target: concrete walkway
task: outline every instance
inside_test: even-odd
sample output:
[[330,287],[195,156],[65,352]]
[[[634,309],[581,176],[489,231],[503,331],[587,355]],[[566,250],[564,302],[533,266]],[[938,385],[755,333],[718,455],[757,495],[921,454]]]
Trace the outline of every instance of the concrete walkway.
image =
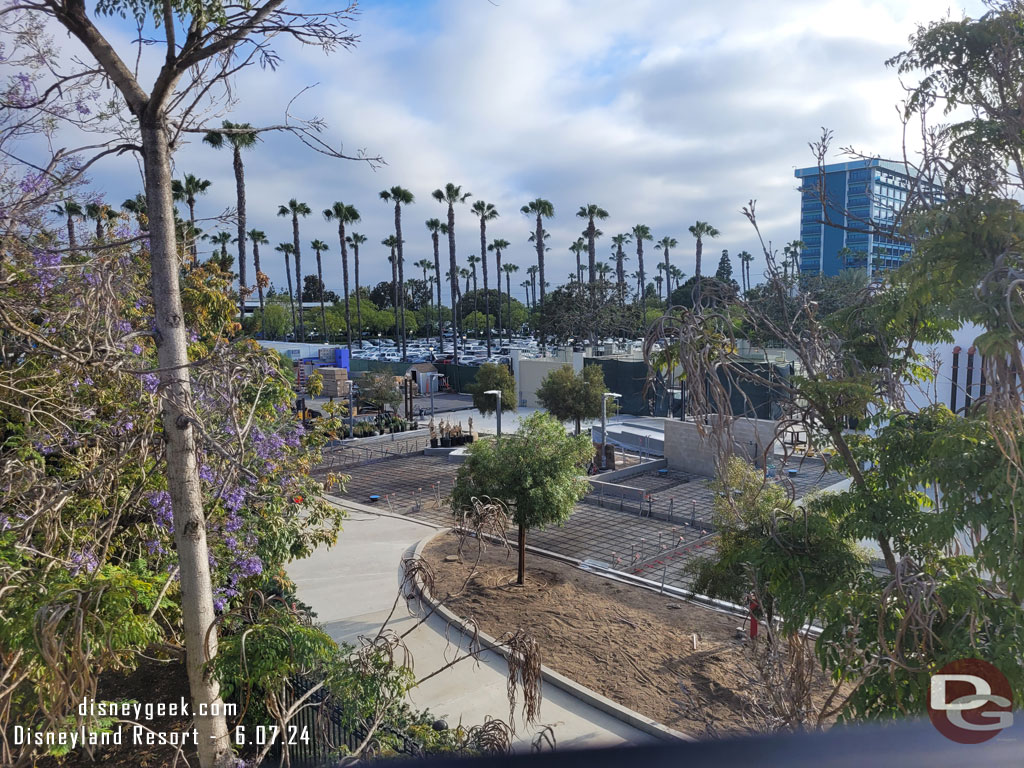
[[[401,558],[419,541],[437,529],[414,521],[354,511],[345,523],[337,545],[331,549],[322,548],[309,557],[288,566],[300,598],[313,607],[326,632],[337,641],[357,644],[359,635],[374,636],[391,609],[399,587]],[[508,721],[509,709],[506,696],[507,664],[500,655],[490,651],[483,653],[479,666],[471,660],[464,661],[415,688],[410,695],[412,704],[447,720],[449,724],[478,725],[489,715]],[[654,743],[655,738],[610,716],[548,684],[544,689],[539,723],[553,726],[559,749]],[[421,679],[455,657],[458,644],[465,648],[469,640],[435,615],[405,638],[414,659],[415,674]],[[524,725],[519,707],[516,716],[516,750],[527,751],[537,728]],[[401,600],[389,627],[401,634],[416,623]]]

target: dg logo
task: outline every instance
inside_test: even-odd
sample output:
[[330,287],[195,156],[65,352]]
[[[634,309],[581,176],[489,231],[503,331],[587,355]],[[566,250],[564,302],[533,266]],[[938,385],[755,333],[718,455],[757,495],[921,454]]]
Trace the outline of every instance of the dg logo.
[[989,740],[1013,723],[1011,687],[1006,677],[993,665],[980,659],[962,659],[946,665],[931,677],[928,707],[931,721],[942,734],[953,741],[964,744],[977,744]]

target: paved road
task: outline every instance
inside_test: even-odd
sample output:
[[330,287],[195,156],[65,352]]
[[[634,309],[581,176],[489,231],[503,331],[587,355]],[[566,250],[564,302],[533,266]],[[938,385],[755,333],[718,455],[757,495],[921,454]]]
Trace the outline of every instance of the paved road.
[[[314,608],[327,633],[340,642],[356,643],[360,635],[375,635],[391,608],[399,587],[401,558],[419,541],[437,528],[400,518],[354,511],[345,524],[345,529],[334,548],[317,550],[310,558],[289,565],[289,573],[296,583],[299,597]],[[460,722],[469,727],[481,723],[487,714],[507,720],[509,711],[506,695],[506,663],[500,655],[487,651],[478,667],[468,660],[436,676],[411,692],[413,706],[427,708],[453,725]],[[559,749],[652,743],[654,738],[551,686],[544,687],[540,723],[553,725]],[[405,638],[413,655],[416,677],[423,677],[453,658],[456,643],[467,644],[464,636],[450,629],[451,643],[446,637],[446,623],[439,617],[433,617]],[[516,719],[516,750],[527,751],[537,729],[524,725],[519,712]],[[401,634],[416,622],[401,603],[390,626]]]

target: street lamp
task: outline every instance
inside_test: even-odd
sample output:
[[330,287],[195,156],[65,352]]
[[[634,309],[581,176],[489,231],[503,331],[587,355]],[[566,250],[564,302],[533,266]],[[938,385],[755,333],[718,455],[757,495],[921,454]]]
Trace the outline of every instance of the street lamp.
[[[434,389],[436,388],[437,380],[436,376],[430,380],[430,396],[431,418],[433,421],[434,417]],[[434,354],[433,356],[434,347],[430,345],[429,350],[432,364],[434,361]]]
[[602,456],[601,465],[602,469],[607,469],[607,454],[606,450],[607,442],[607,399],[610,398],[616,399],[622,396],[618,393],[606,392],[602,394]]
[[501,390],[488,390],[483,393],[487,395],[494,395],[496,398],[496,415],[497,437],[500,438],[501,432],[501,398],[502,394]]

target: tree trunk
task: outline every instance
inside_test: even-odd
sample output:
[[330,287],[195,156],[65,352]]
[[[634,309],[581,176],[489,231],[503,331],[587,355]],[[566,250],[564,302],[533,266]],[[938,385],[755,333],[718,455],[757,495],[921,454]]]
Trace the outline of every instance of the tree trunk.
[[392,272],[394,317],[395,327],[394,331],[396,346],[396,351],[402,348],[399,334],[400,330],[399,309],[398,276],[398,267],[395,246],[391,246],[391,260]]
[[339,219],[339,241],[342,261],[343,273],[343,288],[347,342],[348,349],[351,355],[352,343],[351,322],[349,300],[349,283],[348,260],[347,245],[345,237],[344,219],[342,215]]
[[294,289],[292,281],[291,262],[289,254],[285,251],[286,273],[288,285],[289,298],[292,320],[292,327],[295,340],[298,340],[297,330],[296,313],[294,299]]
[[538,267],[540,287],[540,303],[541,309],[543,309],[545,294],[544,248],[543,237],[543,231],[541,213],[537,212],[536,227],[535,233],[538,263]]
[[75,228],[72,214],[68,212],[67,217],[68,240],[69,246],[69,253],[72,258],[76,257],[77,243]]
[[596,281],[596,264],[595,241],[596,230],[593,218],[591,215],[588,225],[588,257],[589,281],[591,289],[592,296],[594,292],[594,285]]
[[362,334],[361,311],[361,307],[359,287],[359,263],[358,244],[353,244],[354,274],[354,281],[356,296],[357,320],[357,331],[360,343],[360,348],[362,348]]
[[257,291],[261,316],[261,324],[260,333],[265,337],[265,312],[263,288],[260,280],[261,268],[259,253],[259,244],[254,241],[253,246],[254,262],[254,266],[256,274]]
[[643,257],[643,239],[638,237],[637,244],[637,248],[639,291],[639,298],[642,310],[642,320],[641,337],[646,333],[646,327],[647,311],[645,299],[646,282],[645,277]]
[[[192,260],[192,267],[196,265],[198,259],[197,246],[197,232],[195,226],[195,198],[190,195],[187,200],[187,204],[189,209],[190,231],[189,235],[190,241],[190,252]],[[148,200],[147,207],[148,209]]]
[[398,275],[401,329],[401,340],[402,360],[404,361],[407,357],[407,349],[405,307],[404,263],[403,250],[403,245],[401,229],[401,209],[400,204],[396,198],[395,209],[395,226],[397,242],[397,263]]
[[[492,354],[492,342],[491,327],[489,311],[489,304],[488,275],[486,241],[486,225],[484,215],[480,215],[480,228],[481,256],[483,283],[485,295],[485,313],[486,339],[487,357],[490,358]],[[499,314],[500,312],[500,272],[497,276],[499,283]]]
[[[501,335],[504,328],[502,324],[501,290],[500,291],[501,275],[501,250],[495,249],[496,267],[495,271],[496,277],[497,303],[495,328],[498,332],[499,347],[500,347]],[[508,318],[505,319],[507,324]]]
[[[509,326],[508,329],[508,333],[509,345],[511,346],[512,342],[511,311],[511,295],[510,282],[511,272],[506,272],[506,289],[508,311],[506,320]],[[499,279],[499,286],[500,284],[500,277]],[[499,300],[499,307],[500,305],[500,298]]]
[[205,664],[217,654],[217,632],[208,632],[215,621],[208,550],[194,431],[186,412],[192,407],[187,347],[188,342],[180,291],[171,190],[170,155],[162,114],[148,124],[142,120],[141,132],[150,233],[149,239],[158,359],[160,370],[161,408],[168,489],[173,509],[174,535],[180,569],[182,619],[185,633],[186,661],[201,766],[209,768],[223,764],[232,756],[225,717],[199,714],[200,706],[207,711],[220,711],[219,685],[205,672]]
[[526,546],[526,528],[520,524],[518,530],[519,535],[518,570],[517,585],[525,585],[525,568]]
[[237,236],[239,267],[239,296],[240,312],[239,323],[244,318],[245,310],[245,300],[247,284],[246,279],[246,206],[244,171],[240,150],[237,146],[233,146],[233,164],[236,183],[237,209]]
[[298,295],[298,325],[296,333],[297,341],[301,342],[305,341],[304,329],[303,306],[303,280],[301,268],[301,254],[299,233],[298,214],[295,212],[292,213],[293,225],[294,253],[295,264],[296,288]]
[[458,329],[456,313],[456,308],[458,293],[458,270],[456,261],[454,205],[449,201],[448,208],[448,231],[452,311],[453,349],[453,362],[458,365]]
[[440,262],[439,255],[439,235],[436,231],[431,233],[433,249],[435,270],[437,281],[437,299],[438,321],[438,334],[439,352],[443,357],[444,349],[443,335],[442,302],[442,291]]
[[319,283],[320,295],[320,304],[322,324],[322,330],[324,343],[329,343],[328,339],[324,297],[325,288],[322,275],[322,266],[321,251],[316,248],[317,271]]

